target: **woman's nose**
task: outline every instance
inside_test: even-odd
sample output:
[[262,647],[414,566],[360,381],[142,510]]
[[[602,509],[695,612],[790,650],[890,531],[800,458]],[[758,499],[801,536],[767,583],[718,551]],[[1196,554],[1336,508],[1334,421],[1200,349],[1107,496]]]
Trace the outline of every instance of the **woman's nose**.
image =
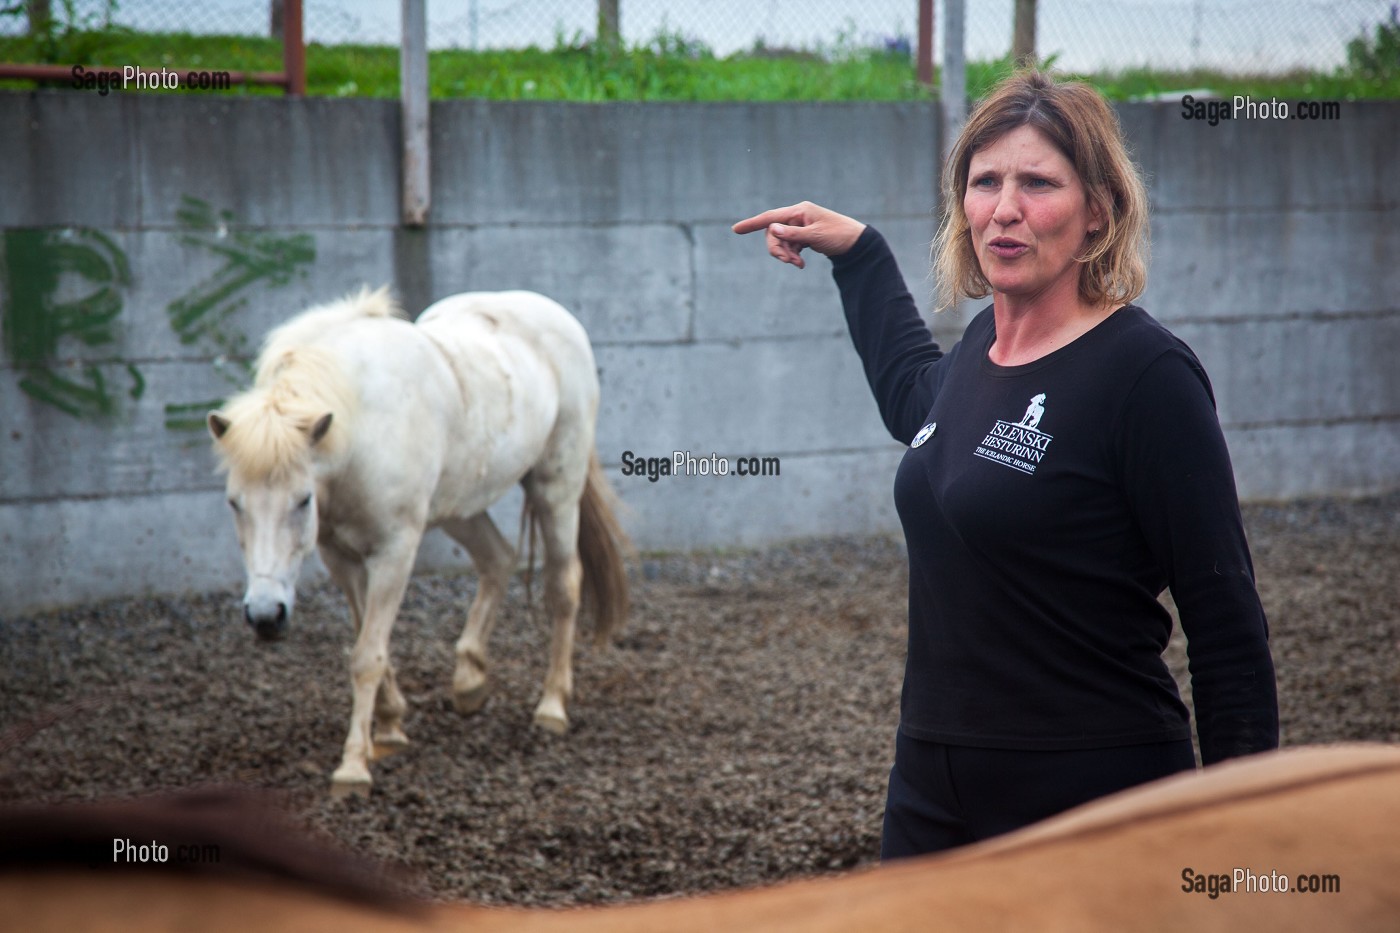
[[1013,186],[1008,185],[1003,187],[991,219],[999,225],[1006,226],[1011,224],[1020,219],[1021,213],[1018,196]]

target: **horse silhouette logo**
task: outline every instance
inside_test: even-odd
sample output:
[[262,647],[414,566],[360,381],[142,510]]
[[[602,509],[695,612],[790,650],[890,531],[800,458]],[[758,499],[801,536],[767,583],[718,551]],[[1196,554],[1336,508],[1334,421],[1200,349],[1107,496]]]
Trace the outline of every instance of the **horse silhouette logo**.
[[1032,398],[1018,426],[1025,427],[1032,430],[1036,430],[1045,411],[1043,404],[1046,398],[1046,393],[1039,393]]

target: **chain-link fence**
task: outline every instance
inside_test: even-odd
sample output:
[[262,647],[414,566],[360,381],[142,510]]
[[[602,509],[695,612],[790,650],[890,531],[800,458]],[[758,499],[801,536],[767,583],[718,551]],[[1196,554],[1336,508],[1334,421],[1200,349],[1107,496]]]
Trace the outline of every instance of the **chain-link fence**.
[[[1087,0],[1040,0],[1037,18],[1037,52],[1042,56],[1055,55],[1057,66],[1081,72],[1141,67],[1169,70],[1203,68],[1232,73],[1276,74],[1296,70],[1328,71],[1346,62],[1346,43],[1362,34],[1372,35],[1377,24],[1390,19],[1390,0],[1342,0],[1333,3],[1310,0],[1133,0],[1110,2]],[[1008,49],[1013,0],[969,4],[967,47],[968,59],[997,57]]]
[[[1054,56],[1057,66],[1082,72],[1139,67],[1176,70],[1207,68],[1234,73],[1280,73],[1297,69],[1330,70],[1344,63],[1346,43],[1391,18],[1390,0],[1038,0],[1037,51],[1041,57]],[[629,45],[647,44],[664,37],[706,47],[719,57],[759,48],[833,52],[852,47],[913,47],[919,0],[619,0],[622,39]],[[597,0],[427,0],[429,45],[433,48],[541,48],[592,41],[597,27]],[[272,0],[209,0],[195,5],[179,0],[117,0],[50,0],[56,16],[69,8],[79,20],[97,25],[106,20],[141,31],[267,35]],[[399,35],[398,0],[305,0],[306,41],[333,44],[397,44]],[[966,6],[966,47],[969,60],[991,60],[1007,55],[1011,41],[1014,0],[973,0]],[[935,58],[942,60],[942,2],[935,25]],[[0,30],[23,29],[23,18],[0,19]]]

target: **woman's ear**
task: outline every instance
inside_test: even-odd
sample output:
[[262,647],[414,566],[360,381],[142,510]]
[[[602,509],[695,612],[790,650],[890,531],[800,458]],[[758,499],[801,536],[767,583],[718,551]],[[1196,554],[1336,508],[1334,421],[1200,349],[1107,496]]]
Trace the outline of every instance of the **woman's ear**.
[[1091,197],[1088,202],[1089,214],[1090,214],[1087,232],[1088,236],[1094,236],[1100,233],[1104,225],[1104,213],[1098,199]]

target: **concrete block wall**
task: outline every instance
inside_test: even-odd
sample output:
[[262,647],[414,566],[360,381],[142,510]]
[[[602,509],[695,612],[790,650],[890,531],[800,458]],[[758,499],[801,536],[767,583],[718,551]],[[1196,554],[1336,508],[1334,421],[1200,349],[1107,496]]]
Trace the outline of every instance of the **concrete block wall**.
[[1339,121],[1228,120],[1216,126],[1182,119],[1180,105],[1126,106],[1119,111],[1148,179],[1153,203],[1153,257],[1148,290],[1140,302],[1195,349],[1213,380],[1242,498],[1260,500],[1367,493],[1400,485],[1400,276],[1400,175],[1393,169],[1400,155],[1400,103],[1343,103]]
[[[208,406],[233,391],[262,333],[291,314],[362,284],[392,283],[410,311],[457,290],[528,288],[551,295],[576,313],[594,340],[603,389],[598,445],[636,541],[649,550],[748,545],[813,534],[897,531],[889,490],[901,448],[885,436],[849,342],[825,260],[800,271],[772,262],[756,237],[736,238],[728,225],[763,208],[811,198],[878,225],[894,245],[913,293],[925,303],[938,151],[936,109],[922,104],[612,104],[437,102],[432,109],[432,216],[425,231],[399,227],[397,105],[381,101],[178,98],[44,92],[0,94],[0,297],[5,339],[0,386],[0,613],[133,593],[238,587],[242,571],[201,419]],[[1154,194],[1155,261],[1145,305],[1196,347],[1214,378],[1243,494],[1253,499],[1371,491],[1400,485],[1400,397],[1393,354],[1400,336],[1393,128],[1400,105],[1353,104],[1337,124],[1192,124],[1164,104],[1121,108]],[[668,457],[672,451],[781,459],[778,477],[624,477],[618,468],[623,452]],[[963,308],[932,321],[939,340],[954,342],[969,313]],[[463,560],[437,535],[420,562],[439,566]],[[496,510],[499,524],[513,534],[517,499]]]

